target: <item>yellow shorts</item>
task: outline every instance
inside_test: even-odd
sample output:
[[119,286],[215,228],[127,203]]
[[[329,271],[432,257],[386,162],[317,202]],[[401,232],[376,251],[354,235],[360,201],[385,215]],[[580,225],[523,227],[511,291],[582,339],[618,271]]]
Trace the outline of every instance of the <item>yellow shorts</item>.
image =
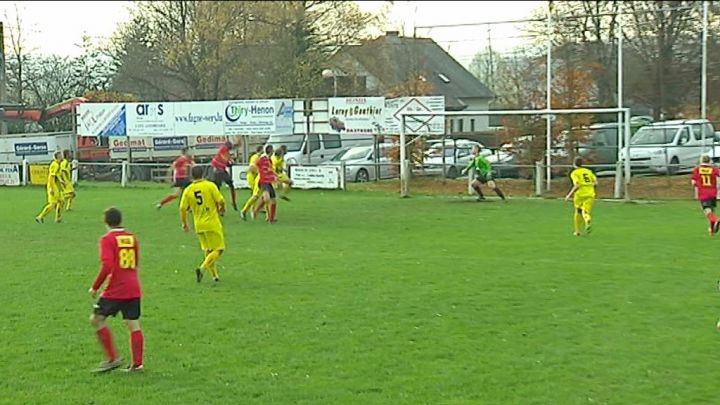
[[67,195],[71,194],[75,192],[74,187],[72,183],[68,183],[64,186],[63,191],[63,195]]
[[252,187],[253,192],[252,196],[259,196],[262,194],[262,190],[260,189],[259,176],[257,176],[253,184],[253,189]]
[[206,251],[209,250],[224,250],[225,248],[224,236],[222,231],[219,232],[215,231],[198,232],[197,234],[202,250]]
[[284,172],[278,176],[278,183],[289,183],[290,181],[290,180],[289,176],[285,173]]
[[47,191],[47,200],[48,204],[53,204],[58,202],[63,201],[63,194],[62,190],[58,189],[53,189],[52,192],[49,188]]
[[593,196],[581,196],[575,195],[573,200],[575,209],[581,209],[586,212],[591,212],[593,205],[595,197]]
[[255,173],[249,172],[248,172],[246,177],[247,181],[247,183],[251,191],[254,190],[254,185],[256,182],[257,176]]

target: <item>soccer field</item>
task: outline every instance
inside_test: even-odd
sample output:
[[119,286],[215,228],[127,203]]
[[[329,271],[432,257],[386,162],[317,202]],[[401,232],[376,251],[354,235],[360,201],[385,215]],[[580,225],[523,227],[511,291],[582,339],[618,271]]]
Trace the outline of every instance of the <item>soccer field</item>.
[[[176,203],[157,212],[152,205],[170,189],[152,186],[124,189],[103,185],[82,185],[73,212],[67,213],[64,224],[37,224],[32,220],[45,202],[43,188],[2,188],[0,201],[3,273],[0,312],[0,403],[96,403],[188,404],[192,403],[421,404],[670,404],[717,403],[715,386],[720,379],[719,336],[715,329],[720,300],[716,287],[719,243],[707,235],[706,223],[696,202],[680,201],[651,204],[596,203],[594,234],[579,238],[571,236],[571,204],[549,199],[477,203],[455,197],[398,198],[395,194],[360,192],[292,192],[292,203],[279,202],[278,223],[271,226],[262,221],[243,223],[232,210],[224,217],[228,250],[219,262],[222,281],[216,286],[208,276],[198,285],[193,271],[202,257],[195,235],[181,232]],[[142,323],[146,341],[145,373],[92,375],[90,371],[103,357],[88,319],[93,301],[86,292],[98,270],[98,239],[104,232],[102,209],[113,205],[123,209],[126,227],[138,234],[144,295]],[[120,318],[108,321],[123,357],[129,359],[127,332]]]

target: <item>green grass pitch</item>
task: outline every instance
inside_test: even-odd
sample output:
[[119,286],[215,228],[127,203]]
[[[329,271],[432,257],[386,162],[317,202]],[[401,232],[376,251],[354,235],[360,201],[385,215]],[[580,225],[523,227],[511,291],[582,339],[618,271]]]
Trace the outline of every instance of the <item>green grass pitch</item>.
[[[225,218],[227,253],[219,260],[222,282],[214,286],[208,277],[198,286],[193,271],[202,257],[195,235],[181,232],[176,204],[156,211],[152,205],[170,189],[154,185],[125,189],[100,185],[82,185],[74,211],[66,214],[66,223],[37,225],[32,219],[44,202],[43,188],[3,188],[0,194],[2,265],[0,293],[0,403],[144,404],[229,403],[380,404],[684,404],[717,403],[715,388],[720,378],[720,336],[715,330],[720,300],[716,287],[720,241],[709,237],[697,202],[679,201],[645,205],[597,202],[594,234],[587,238],[571,236],[571,203],[549,200],[473,203],[454,197],[416,197],[403,200],[391,194],[362,192],[294,192],[292,203],[279,202],[278,223],[272,227],[262,221],[242,223],[232,210]],[[142,323],[146,339],[146,373],[132,376],[116,371],[100,377],[89,372],[103,357],[88,319],[93,301],[86,293],[98,269],[98,239],[104,231],[101,211],[112,204],[124,210],[126,227],[138,234],[141,245],[141,276],[144,292]],[[127,331],[119,318],[109,320],[122,357],[129,359]]]

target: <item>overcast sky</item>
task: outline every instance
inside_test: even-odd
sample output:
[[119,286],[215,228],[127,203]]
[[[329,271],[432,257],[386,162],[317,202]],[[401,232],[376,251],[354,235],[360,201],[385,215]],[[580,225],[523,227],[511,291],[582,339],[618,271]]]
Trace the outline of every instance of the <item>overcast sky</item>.
[[[23,25],[28,32],[28,43],[33,51],[68,56],[78,55],[83,35],[88,35],[98,42],[106,41],[113,33],[118,24],[129,20],[131,1],[42,1],[8,2],[2,1],[0,5],[0,15],[8,26],[15,26],[15,6],[17,6],[24,21]],[[386,30],[399,30],[409,36],[413,35],[413,27],[443,24],[456,24],[527,19],[534,8],[545,7],[546,1],[395,1],[388,14],[389,20]],[[417,28],[417,35],[433,38],[462,64],[467,65],[478,50],[487,47],[489,27],[491,45],[496,49],[508,49],[524,40],[518,30],[520,24],[498,24],[500,25],[447,28]],[[367,11],[379,11],[382,5],[382,1],[358,1],[361,8]]]

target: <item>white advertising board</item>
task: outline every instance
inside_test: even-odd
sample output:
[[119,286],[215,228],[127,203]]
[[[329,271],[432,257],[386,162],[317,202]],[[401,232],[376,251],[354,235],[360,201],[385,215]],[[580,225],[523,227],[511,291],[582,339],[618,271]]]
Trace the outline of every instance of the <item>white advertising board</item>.
[[339,167],[313,166],[290,166],[289,175],[293,182],[293,188],[304,189],[311,189],[315,188],[326,189],[340,189],[340,178]]
[[85,103],[77,106],[77,116],[78,134],[88,136],[122,136],[126,135],[126,107],[124,103]]
[[241,188],[248,189],[249,187],[247,180],[247,166],[239,166],[235,165],[231,167],[233,183],[236,189]]
[[328,101],[330,133],[339,134],[350,134],[367,135],[380,134],[385,132],[383,127],[384,121],[385,100],[384,97],[350,97],[348,98],[330,98]]
[[174,103],[174,133],[169,133],[165,135],[175,135],[180,136],[224,134],[224,120],[223,115],[224,101],[204,101],[202,102],[180,102]]
[[[401,113],[437,112],[441,113],[445,111],[445,101],[444,96],[423,96],[421,97],[402,97],[386,100],[385,108],[386,106],[384,125],[385,133],[390,134],[400,134]],[[445,116],[405,116],[405,130],[407,134],[428,135],[426,134],[442,135],[445,131]]]
[[15,164],[0,164],[0,186],[20,186],[20,166]]
[[36,135],[16,136],[0,137],[0,162],[11,163],[21,162],[24,158],[30,162],[51,162],[54,152],[67,149],[72,149],[73,141],[70,133],[56,135]]
[[126,135],[135,137],[138,136],[163,136],[174,135],[174,103],[126,103],[126,120],[127,126],[126,131]]
[[231,135],[265,135],[276,134],[279,127],[282,132],[277,134],[292,133],[293,121],[293,109],[292,100],[288,99],[286,100],[242,100],[226,101],[224,109],[224,134]]

